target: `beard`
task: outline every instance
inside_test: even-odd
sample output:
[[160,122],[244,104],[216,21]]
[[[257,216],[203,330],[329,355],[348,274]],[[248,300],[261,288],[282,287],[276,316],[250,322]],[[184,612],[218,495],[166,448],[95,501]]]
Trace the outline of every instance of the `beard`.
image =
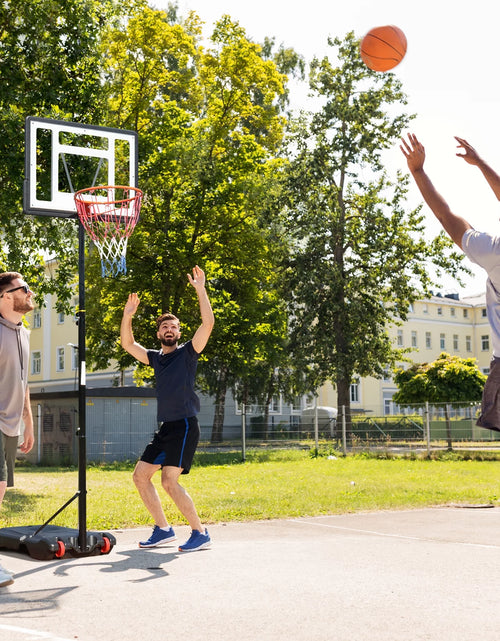
[[31,299],[21,300],[14,299],[13,307],[13,311],[22,314],[26,314],[34,309],[34,304]]
[[161,337],[160,341],[163,346],[170,347],[176,345],[178,341],[178,337],[167,338]]

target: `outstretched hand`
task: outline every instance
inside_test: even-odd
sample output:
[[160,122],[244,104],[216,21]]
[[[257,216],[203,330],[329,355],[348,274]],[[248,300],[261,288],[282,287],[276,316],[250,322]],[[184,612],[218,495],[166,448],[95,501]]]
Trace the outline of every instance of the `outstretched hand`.
[[425,150],[423,145],[418,140],[415,134],[408,134],[408,142],[402,137],[400,148],[406,158],[409,170],[413,173],[422,169],[425,161]]
[[193,269],[193,277],[188,272],[187,276],[190,283],[196,290],[201,289],[205,287],[205,275],[203,271],[200,267],[196,265]]
[[131,293],[128,298],[127,302],[124,308],[124,315],[128,315],[133,316],[136,312],[140,303],[140,300],[137,293]]
[[464,153],[459,153],[455,154],[460,158],[463,158],[466,162],[472,165],[478,165],[480,161],[480,157],[476,151],[466,140],[456,136],[455,137],[458,143],[457,148],[462,148]]

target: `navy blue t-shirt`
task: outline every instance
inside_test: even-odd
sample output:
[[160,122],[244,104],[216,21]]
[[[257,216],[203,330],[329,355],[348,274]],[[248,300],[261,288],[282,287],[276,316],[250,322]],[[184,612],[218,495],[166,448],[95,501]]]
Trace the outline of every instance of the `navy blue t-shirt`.
[[157,402],[157,417],[159,422],[173,421],[197,415],[200,409],[199,399],[194,390],[194,386],[199,354],[195,352],[191,341],[188,341],[169,354],[165,354],[161,350],[147,350],[150,365],[154,368],[156,380]]

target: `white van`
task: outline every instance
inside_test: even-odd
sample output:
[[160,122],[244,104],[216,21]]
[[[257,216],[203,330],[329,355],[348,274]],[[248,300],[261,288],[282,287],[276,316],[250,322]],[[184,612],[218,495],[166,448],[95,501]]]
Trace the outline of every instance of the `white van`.
[[336,407],[323,406],[319,406],[316,408],[309,408],[302,410],[301,417],[301,429],[314,432],[315,426],[315,414],[317,408],[318,424],[318,431],[326,436],[334,437],[335,433],[338,411]]

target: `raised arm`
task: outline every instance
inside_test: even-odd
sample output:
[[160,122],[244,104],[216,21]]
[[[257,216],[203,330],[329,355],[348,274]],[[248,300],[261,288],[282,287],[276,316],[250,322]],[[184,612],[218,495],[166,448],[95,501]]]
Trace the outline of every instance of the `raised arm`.
[[135,342],[132,327],[132,320],[139,306],[140,300],[136,292],[129,295],[128,300],[124,308],[120,332],[121,344],[124,349],[136,359],[145,364],[149,364],[149,361],[146,348]]
[[440,194],[438,193],[423,167],[425,159],[425,149],[414,134],[409,134],[408,141],[402,139],[402,143],[400,147],[407,160],[408,167],[425,201],[450,237],[462,249],[462,239],[466,230],[473,227],[466,220],[454,214],[450,209],[448,204]]
[[202,323],[196,332],[192,340],[192,344],[194,349],[197,353],[201,353],[206,346],[214,325],[214,316],[208,296],[205,287],[205,275],[203,271],[200,267],[196,266],[193,269],[193,277],[188,273],[188,279],[190,283],[195,289],[197,293],[199,303],[201,319]]
[[500,176],[481,158],[473,147],[464,139],[454,136],[458,143],[457,147],[463,149],[463,153],[457,153],[457,156],[464,159],[468,163],[478,167],[496,196],[497,200],[500,200]]

